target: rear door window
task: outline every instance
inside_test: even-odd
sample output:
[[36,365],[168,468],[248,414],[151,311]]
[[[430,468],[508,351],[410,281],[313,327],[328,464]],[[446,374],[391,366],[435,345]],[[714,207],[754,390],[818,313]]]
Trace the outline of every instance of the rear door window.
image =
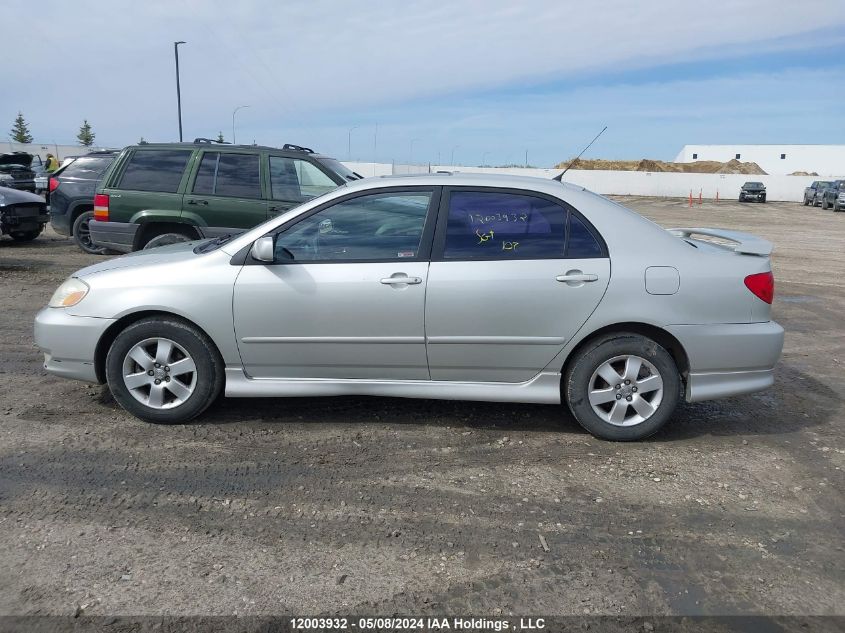
[[199,165],[192,189],[193,193],[201,195],[212,195],[228,197],[258,199],[262,198],[260,178],[260,158],[258,154],[240,154],[216,152],[204,152]]
[[178,189],[186,165],[193,150],[171,149],[156,149],[154,150],[136,150],[130,158],[118,185],[120,189],[156,192],[175,193]]
[[502,192],[453,191],[449,198],[448,220],[443,258],[448,259],[551,259],[564,258],[567,210],[562,206],[543,198]]
[[446,260],[573,259],[605,257],[605,250],[592,228],[573,210],[561,203],[537,196],[508,192],[455,190],[450,193],[442,258]]

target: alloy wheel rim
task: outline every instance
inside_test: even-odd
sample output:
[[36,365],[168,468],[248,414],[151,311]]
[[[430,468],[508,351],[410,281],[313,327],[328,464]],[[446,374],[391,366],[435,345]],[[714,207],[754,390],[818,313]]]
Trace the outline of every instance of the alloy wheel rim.
[[196,387],[197,375],[195,362],[185,348],[174,341],[161,337],[154,337],[143,340],[132,347],[126,355],[123,362],[123,382],[130,394],[138,401],[148,407],[161,410],[178,407],[191,397]]
[[649,361],[637,355],[620,355],[603,362],[593,373],[590,379],[588,389],[588,399],[593,410],[604,422],[617,426],[628,427],[643,423],[654,414],[662,402],[664,387],[662,378],[656,367]]

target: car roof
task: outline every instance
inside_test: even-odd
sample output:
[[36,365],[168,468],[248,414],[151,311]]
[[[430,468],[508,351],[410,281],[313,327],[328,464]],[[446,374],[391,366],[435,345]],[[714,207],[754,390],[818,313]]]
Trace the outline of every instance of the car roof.
[[181,148],[185,149],[202,148],[206,148],[215,151],[252,150],[264,150],[283,153],[300,156],[305,155],[315,158],[323,158],[328,159],[332,157],[315,152],[306,148],[294,149],[291,147],[283,148],[253,144],[239,144],[208,142],[198,142],[187,141],[181,142],[158,143],[148,142],[130,145],[125,149],[134,148],[150,149],[165,148],[170,149]]
[[432,174],[402,175],[390,175],[364,179],[346,183],[345,187],[349,190],[368,189],[385,187],[420,186],[458,186],[511,188],[542,192],[557,196],[562,193],[561,189],[571,191],[584,191],[584,187],[547,178],[502,174],[455,172],[441,172]]

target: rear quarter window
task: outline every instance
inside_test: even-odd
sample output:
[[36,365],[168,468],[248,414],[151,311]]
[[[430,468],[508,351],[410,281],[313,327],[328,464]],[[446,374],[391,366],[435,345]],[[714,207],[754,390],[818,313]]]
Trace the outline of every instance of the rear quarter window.
[[175,193],[178,189],[186,165],[193,150],[137,150],[132,154],[117,186],[121,189],[170,193]]

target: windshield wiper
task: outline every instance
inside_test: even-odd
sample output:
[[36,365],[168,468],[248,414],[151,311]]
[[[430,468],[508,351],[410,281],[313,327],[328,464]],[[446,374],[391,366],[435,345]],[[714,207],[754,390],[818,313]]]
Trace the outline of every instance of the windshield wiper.
[[205,253],[215,249],[229,241],[236,235],[229,233],[206,242],[197,246],[194,250],[195,253]]

